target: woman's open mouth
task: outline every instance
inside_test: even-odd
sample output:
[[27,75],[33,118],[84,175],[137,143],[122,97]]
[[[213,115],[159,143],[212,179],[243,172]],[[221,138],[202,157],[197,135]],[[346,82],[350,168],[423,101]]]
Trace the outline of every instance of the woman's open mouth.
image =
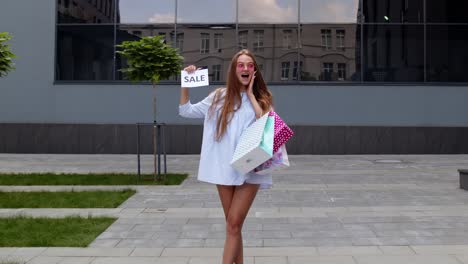
[[249,81],[250,74],[246,73],[248,74],[241,74],[241,77],[242,81]]

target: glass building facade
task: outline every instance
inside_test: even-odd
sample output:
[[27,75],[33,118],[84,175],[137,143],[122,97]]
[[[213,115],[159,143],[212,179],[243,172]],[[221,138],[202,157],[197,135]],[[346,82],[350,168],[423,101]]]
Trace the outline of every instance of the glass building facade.
[[[126,80],[119,70],[126,66],[126,61],[117,54],[115,45],[127,40],[136,40],[143,36],[162,35],[167,43],[179,49],[185,65],[192,64],[209,69],[211,82],[224,82],[231,58],[240,49],[247,48],[255,53],[264,78],[270,83],[291,84],[305,83],[324,84],[400,83],[405,84],[455,84],[468,82],[468,76],[465,72],[468,67],[468,17],[464,12],[468,7],[468,1],[464,0],[359,0],[279,0],[273,1],[251,0],[57,0],[56,53],[55,81],[80,82],[118,82]],[[175,77],[166,83],[176,82]]]

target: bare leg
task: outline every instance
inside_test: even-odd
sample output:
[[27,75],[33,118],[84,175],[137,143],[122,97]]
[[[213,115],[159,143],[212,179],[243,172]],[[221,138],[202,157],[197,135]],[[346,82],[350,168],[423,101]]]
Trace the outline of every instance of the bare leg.
[[226,238],[223,256],[223,264],[243,264],[242,230],[242,226],[259,188],[259,185],[246,183],[240,186],[218,186],[218,190],[225,214],[226,218]]
[[[227,219],[231,205],[234,193],[236,186],[218,185],[217,186],[217,187],[220,198],[225,216],[226,223],[227,223]],[[243,263],[243,254],[242,249],[237,255],[234,263]],[[240,243],[239,248],[242,248],[242,237],[241,235]]]

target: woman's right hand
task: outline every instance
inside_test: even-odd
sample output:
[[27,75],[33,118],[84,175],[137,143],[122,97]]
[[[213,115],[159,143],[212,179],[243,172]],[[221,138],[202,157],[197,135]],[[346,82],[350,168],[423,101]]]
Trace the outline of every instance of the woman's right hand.
[[186,71],[190,74],[197,70],[196,66],[194,65],[190,65],[186,67],[185,66],[184,71]]
[[[180,105],[183,105],[189,101],[189,89],[185,87],[183,87],[181,88]],[[195,65],[190,65],[182,69],[190,74],[191,74],[197,70],[197,69]]]

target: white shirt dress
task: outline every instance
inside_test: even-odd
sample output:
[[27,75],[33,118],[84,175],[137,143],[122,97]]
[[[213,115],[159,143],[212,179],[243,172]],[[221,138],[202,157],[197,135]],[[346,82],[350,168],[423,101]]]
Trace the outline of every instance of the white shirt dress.
[[[204,118],[203,138],[202,143],[198,175],[199,181],[222,185],[241,185],[245,183],[260,184],[261,189],[271,188],[272,182],[272,174],[260,175],[253,173],[243,174],[235,170],[230,164],[232,158],[241,133],[256,120],[254,109],[248,97],[245,92],[241,92],[242,102],[240,107],[233,115],[232,119],[228,124],[226,132],[219,141],[215,141],[216,131],[217,113],[211,114],[208,113],[214,97],[214,92],[203,100],[193,105],[190,101],[183,105],[179,105],[179,114],[184,117],[191,118]],[[221,109],[218,105],[217,109]]]

